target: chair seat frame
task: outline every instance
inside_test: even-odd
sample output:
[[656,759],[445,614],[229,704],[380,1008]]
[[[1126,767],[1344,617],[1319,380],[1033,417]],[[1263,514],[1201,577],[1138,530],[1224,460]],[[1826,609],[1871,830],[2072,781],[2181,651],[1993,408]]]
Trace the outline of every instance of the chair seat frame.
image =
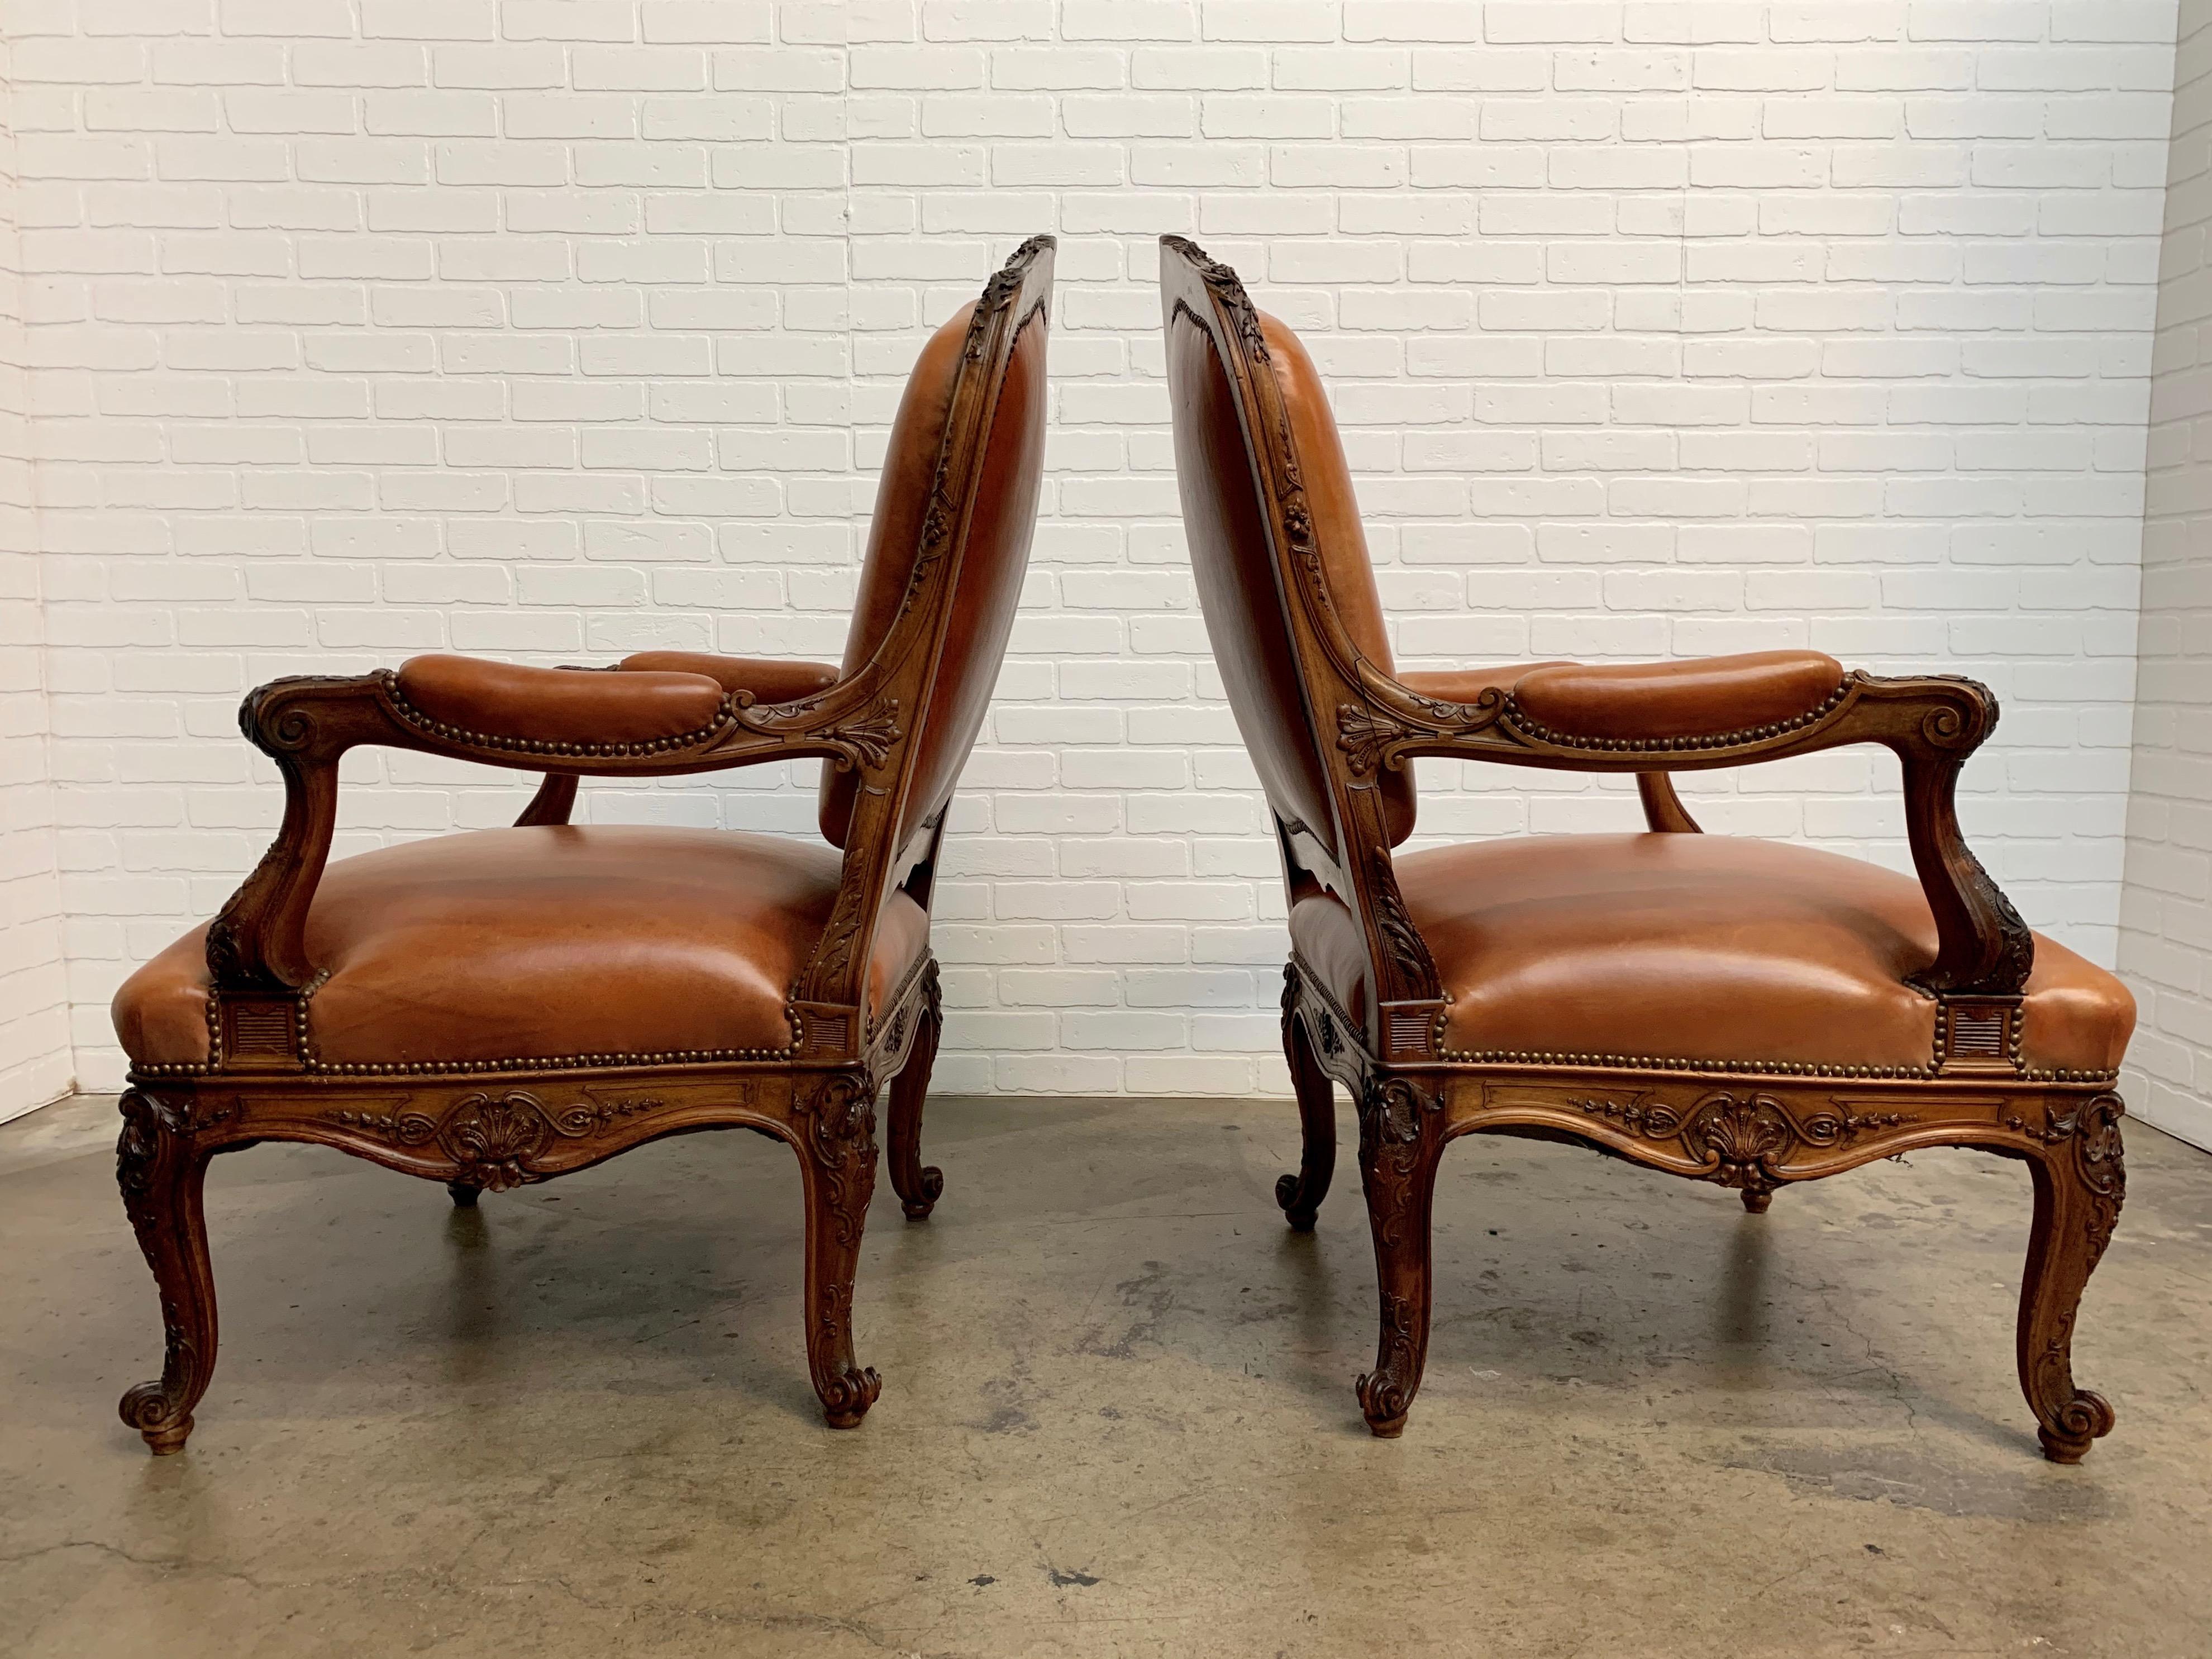
[[[1467,704],[1423,696],[1358,649],[1329,592],[1283,394],[1258,315],[1236,273],[1182,238],[1163,238],[1163,313],[1204,328],[1231,385],[1297,673],[1305,728],[1317,735],[1329,822],[1275,821],[1291,896],[1332,892],[1358,916],[1368,945],[1369,1012],[1355,1019],[1295,952],[1285,970],[1282,1036],[1304,1130],[1301,1170],[1279,1180],[1276,1196],[1294,1229],[1313,1227],[1336,1157],[1334,1083],[1350,1091],[1360,1121],[1359,1162],[1378,1271],[1380,1330],[1376,1365],[1356,1385],[1363,1415],[1377,1437],[1401,1434],[1425,1365],[1431,1310],[1431,1210],[1441,1151],[1461,1134],[1496,1133],[1581,1144],[1657,1170],[1735,1188],[1753,1213],[1765,1211],[1776,1189],[1930,1146],[1974,1147],[2028,1164],[2035,1205],[2016,1328],[2019,1377],[2048,1457],[2074,1463],[2114,1422],[2110,1404],[2073,1382],[2070,1355],[2081,1295],[2113,1233],[2126,1188],[2117,1073],[2034,1070],[2021,1048],[2034,936],[1965,842],[1954,807],[1959,772],[1996,724],[1997,700],[1969,678],[1845,674],[1830,697],[1797,717],[1725,732],[1596,738],[1547,730],[1497,686]],[[1421,756],[1635,777],[1651,831],[1698,834],[1670,774],[1747,764],[1865,743],[1887,747],[1900,761],[1909,847],[1938,934],[1936,957],[1906,981],[1935,1003],[1934,1041],[1925,1065],[1901,1066],[1600,1053],[1455,1052],[1444,1046],[1449,1003],[1430,950],[1398,890],[1381,777]]]
[[[990,422],[1017,335],[1049,304],[1053,240],[1028,241],[988,283],[969,327],[915,559],[897,617],[869,661],[820,693],[774,706],[732,692],[702,730],[642,744],[519,738],[459,730],[410,706],[394,673],[283,678],[251,693],[240,713],[244,735],[278,765],[287,791],[283,820],[265,856],[208,929],[209,1058],[204,1062],[133,1065],[122,1100],[117,1176],[126,1212],[156,1281],[166,1338],[161,1376],[126,1391],[119,1412],[156,1455],[181,1450],[216,1363],[218,1321],[202,1188],[209,1160],[270,1139],[328,1146],[397,1171],[447,1183],[456,1202],[572,1173],[667,1135],[740,1127],[782,1140],[798,1155],[805,1215],[805,1334],[811,1379],[831,1427],[854,1427],[878,1397],[880,1378],[856,1360],[851,1326],[856,1266],[878,1160],[877,1100],[889,1091],[890,1176],[909,1219],[925,1218],[943,1191],[943,1175],[919,1160],[921,1110],[942,1020],[938,965],[928,947],[872,1009],[868,978],[878,915],[895,888],[927,910],[946,811],[939,805],[896,847],[896,826],[909,821],[915,752],[951,622],[951,604]],[[337,1063],[316,1054],[312,1003],[325,976],[307,947],[307,918],[335,831],[340,758],[361,745],[397,749],[545,774],[520,824],[566,823],[582,777],[671,776],[813,756],[860,781],[830,916],[785,1006],[791,1041],[775,1048],[541,1055],[457,1062]]]

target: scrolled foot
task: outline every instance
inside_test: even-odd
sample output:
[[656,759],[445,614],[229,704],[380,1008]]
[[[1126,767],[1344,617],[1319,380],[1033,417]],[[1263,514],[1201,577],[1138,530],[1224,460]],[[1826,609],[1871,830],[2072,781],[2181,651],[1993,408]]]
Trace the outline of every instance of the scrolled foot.
[[477,1208],[481,1188],[465,1182],[456,1181],[447,1183],[447,1189],[454,1206],[458,1208]]
[[1403,1079],[1385,1079],[1371,1085],[1362,1097],[1360,1160],[1377,1268],[1379,1328],[1375,1365],[1356,1385],[1363,1415],[1377,1437],[1394,1438],[1402,1432],[1407,1412],[1421,1384],[1430,1332],[1432,1196],[1438,1158],[1443,1141],[1436,1122],[1441,1103]]
[[1356,1390],[1363,1414],[1373,1435],[1377,1438],[1395,1439],[1402,1435],[1409,1413],[1411,1403],[1402,1385],[1385,1376],[1370,1373],[1357,1379]]
[[945,1188],[943,1173],[938,1166],[927,1166],[920,1170],[918,1197],[901,1199],[903,1212],[908,1221],[921,1221],[928,1218]]
[[1757,1215],[1765,1213],[1771,1206],[1772,1196],[1772,1190],[1744,1188],[1741,1194],[1743,1207],[1747,1212]]
[[160,1098],[133,1088],[119,1102],[124,1122],[117,1149],[117,1178],[125,1212],[156,1282],[165,1340],[161,1378],[131,1388],[119,1401],[119,1413],[158,1456],[181,1451],[193,1425],[192,1412],[209,1386],[218,1346],[216,1310],[203,1211],[203,1178],[210,1148],[202,1136],[209,1122],[192,1097]]
[[2039,1425],[2039,1437],[2047,1459],[2066,1466],[2081,1463],[2094,1440],[2110,1432],[2116,1420],[2114,1410],[2100,1394],[2087,1389],[2077,1391],[2070,1403],[2057,1413],[2057,1425]]
[[848,1370],[817,1389],[823,1405],[825,1422],[833,1429],[844,1430],[857,1427],[880,1395],[881,1380],[872,1367]]
[[798,1106],[811,1125],[801,1152],[805,1194],[807,1267],[805,1272],[806,1342],[810,1375],[830,1427],[842,1429],[856,1426],[878,1396],[881,1383],[874,1369],[860,1367],[854,1354],[852,1325],[854,1279],[877,1165],[872,1084],[865,1073],[830,1073],[814,1097]]
[[2037,1200],[2021,1297],[2018,1340],[2021,1381],[2046,1457],[2063,1465],[2080,1462],[2094,1440],[2112,1430],[2115,1413],[2103,1396],[2075,1385],[2070,1358],[2081,1297],[2112,1234],[2125,1196],[2124,1160],[2119,1127],[2123,1109],[2118,1096],[2104,1093],[2081,1103],[2062,1097],[2047,1103],[2029,1161]]
[[160,1382],[146,1382],[134,1386],[123,1395],[118,1409],[122,1420],[138,1431],[154,1455],[169,1455],[182,1451],[195,1424],[190,1411],[167,1395]]
[[1276,1200],[1284,1212],[1289,1225],[1295,1232],[1311,1233],[1317,1224],[1318,1196],[1309,1198],[1304,1192],[1305,1184],[1299,1175],[1285,1174],[1279,1177],[1275,1188]]

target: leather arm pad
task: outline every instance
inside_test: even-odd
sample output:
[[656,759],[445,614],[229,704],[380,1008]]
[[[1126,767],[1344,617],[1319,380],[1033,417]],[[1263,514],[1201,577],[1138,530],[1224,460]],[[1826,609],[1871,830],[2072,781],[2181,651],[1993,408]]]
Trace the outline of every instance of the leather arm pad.
[[711,653],[669,651],[654,651],[633,654],[617,665],[623,672],[659,672],[704,676],[715,681],[725,691],[750,693],[756,704],[775,704],[794,701],[829,688],[841,678],[841,670],[828,665],[797,660],[741,658]]
[[600,745],[646,743],[702,731],[714,722],[721,709],[725,690],[714,679],[696,673],[659,672],[620,674],[580,669],[527,667],[450,655],[412,658],[398,669],[393,683],[398,697],[426,720],[466,735],[532,742]]
[[1837,694],[1845,677],[1840,663],[1822,653],[1808,651],[1778,651],[1692,660],[1619,666],[1551,663],[1486,671],[1404,674],[1401,682],[1423,696],[1469,703],[1493,686],[1510,695],[1518,722],[1568,738],[1642,741],[1712,737],[1783,724],[1817,713]]

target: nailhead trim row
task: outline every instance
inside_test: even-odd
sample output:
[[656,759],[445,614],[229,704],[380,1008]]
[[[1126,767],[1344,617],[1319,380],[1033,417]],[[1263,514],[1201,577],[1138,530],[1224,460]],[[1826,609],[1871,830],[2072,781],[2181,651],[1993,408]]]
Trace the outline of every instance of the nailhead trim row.
[[[774,1061],[791,1059],[795,1049],[725,1049],[501,1059],[498,1060],[380,1063],[350,1063],[308,1060],[302,1066],[305,1074],[325,1077],[422,1076],[654,1065],[673,1066],[739,1061]],[[131,1075],[148,1079],[210,1076],[219,1070],[218,1062],[132,1063]]]
[[1926,1080],[1936,1075],[1932,1067],[1826,1065],[1814,1062],[1706,1059],[1540,1051],[1474,1051],[1443,1050],[1440,1057],[1449,1061],[1481,1064],[1535,1065],[1814,1076],[1861,1079]]
[[[1439,1058],[1450,1062],[1501,1065],[1527,1065],[1805,1076],[1862,1080],[1937,1080],[1938,1074],[1933,1066],[1872,1066],[1771,1060],[1724,1060],[1545,1052],[1445,1050]],[[2118,1071],[2027,1070],[2020,1073],[2021,1081],[2108,1084],[2118,1079]]]
[[725,692],[713,720],[695,730],[671,737],[635,743],[604,744],[562,743],[504,737],[472,732],[438,721],[410,704],[399,690],[396,672],[384,669],[378,675],[392,708],[404,722],[443,740],[502,751],[581,757],[641,757],[693,747],[726,725],[735,708],[732,696]]
[[1530,720],[1509,693],[1500,718],[1521,734],[1563,748],[1624,752],[1662,752],[1723,749],[1784,735],[1816,723],[1835,710],[1850,688],[1844,681],[1817,708],[1787,720],[1704,737],[1678,737],[1649,739],[1602,738],[1557,732]]
[[[796,1044],[780,1048],[736,1048],[463,1060],[376,1063],[328,1062],[315,1056],[309,1036],[309,1001],[328,980],[327,970],[319,973],[298,997],[296,1020],[301,1068],[306,1073],[325,1076],[405,1076],[521,1071],[577,1069],[604,1066],[677,1065],[737,1061],[769,1061],[789,1059],[797,1053]],[[210,1061],[132,1064],[132,1074],[147,1078],[172,1078],[212,1075],[221,1068],[219,997],[210,996],[207,1017],[210,1036]]]
[[570,1069],[641,1065],[674,1065],[788,1059],[795,1049],[729,1049],[594,1054],[567,1056],[531,1057],[477,1060],[370,1063],[316,1062],[308,1068],[319,1075],[389,1076]]
[[[1817,1063],[1502,1050],[1468,1051],[1444,1048],[1441,1035],[1452,999],[1447,991],[1435,1025],[1439,1061],[1450,1063],[1654,1070],[1820,1077],[1859,1080],[1928,1081],[1938,1078],[1935,1067],[1831,1066]],[[2119,1071],[2033,1070],[2022,1067],[2018,1080],[2025,1082],[2109,1085],[2119,1078]],[[1293,951],[1292,958],[1307,990],[1317,995],[1345,1025],[1346,1034],[1358,1042],[1358,1027],[1309,964]],[[2015,1030],[2024,1022],[2024,1010],[2015,1010]]]

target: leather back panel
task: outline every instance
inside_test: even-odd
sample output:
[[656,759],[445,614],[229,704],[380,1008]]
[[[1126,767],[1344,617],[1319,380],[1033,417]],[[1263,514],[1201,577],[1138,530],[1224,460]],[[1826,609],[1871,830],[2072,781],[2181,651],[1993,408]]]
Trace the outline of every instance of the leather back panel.
[[976,477],[975,494],[951,605],[951,613],[899,837],[901,844],[947,802],[963,769],[995,688],[1026,573],[1042,479],[1047,410],[1047,319],[1042,309],[1030,314],[1012,346]]
[[[919,732],[906,817],[897,830],[900,843],[945,803],[968,756],[994,688],[1026,569],[1041,481],[1045,430],[1047,317],[1042,309],[1032,313],[1016,337],[974,477],[974,501],[957,568],[944,647],[925,708],[900,711],[900,723]],[[872,659],[896,622],[921,552],[974,307],[949,319],[927,341],[909,378],[890,434],[842,670],[848,678]],[[857,775],[824,764],[817,821],[825,839],[842,848],[848,833],[858,782]],[[959,501],[946,503],[957,520]]]
[[1207,330],[1186,312],[1177,311],[1167,326],[1166,354],[1178,483],[1194,574],[1212,647],[1238,726],[1274,813],[1286,823],[1303,826],[1334,854],[1336,840],[1328,790],[1303,689],[1303,676],[1263,514],[1260,478],[1247,450],[1234,387]]
[[[1360,653],[1386,676],[1396,678],[1383,615],[1347,463],[1324,386],[1302,341],[1279,320],[1263,313],[1258,314],[1289,420],[1324,581],[1346,631]],[[1401,843],[1413,831],[1416,806],[1413,771],[1407,768],[1381,770],[1377,777],[1391,845]]]

